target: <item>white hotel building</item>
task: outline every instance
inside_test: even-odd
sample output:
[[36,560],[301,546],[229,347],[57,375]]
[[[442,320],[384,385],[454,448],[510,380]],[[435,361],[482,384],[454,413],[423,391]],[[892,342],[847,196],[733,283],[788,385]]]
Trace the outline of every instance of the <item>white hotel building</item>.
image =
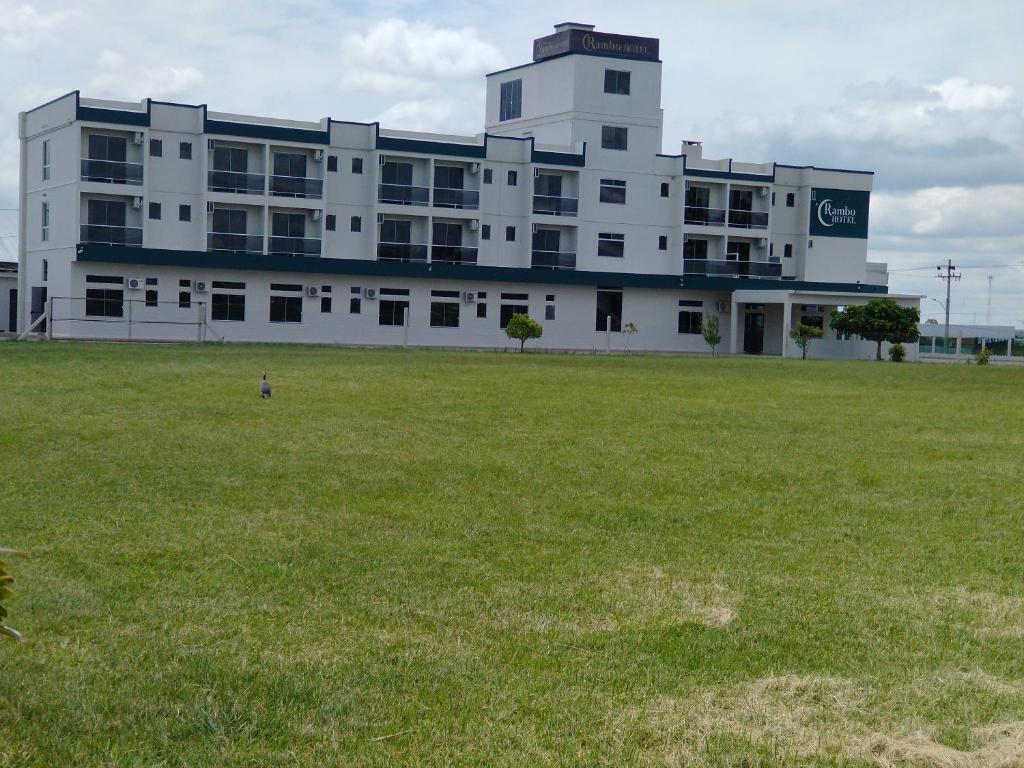
[[[211,112],[208,107],[146,100],[139,103],[83,99],[77,91],[21,114],[19,329],[44,329],[55,338],[263,341],[502,348],[510,345],[503,328],[512,312],[526,312],[545,326],[539,348],[586,350],[621,349],[627,342],[624,326],[635,324],[629,348],[670,352],[707,352],[700,330],[709,315],[719,315],[724,352],[798,355],[787,331],[798,322],[820,322],[832,308],[887,294],[887,265],[866,261],[871,172],[703,158],[700,143],[684,141],[680,155],[662,154],[661,65],[657,39],[598,33],[585,24],[560,24],[554,34],[535,41],[533,62],[487,75],[486,132],[474,137],[413,133],[327,118],[309,122]],[[812,348],[816,357],[873,357],[873,346],[827,332]],[[916,307],[918,297],[892,297]]]

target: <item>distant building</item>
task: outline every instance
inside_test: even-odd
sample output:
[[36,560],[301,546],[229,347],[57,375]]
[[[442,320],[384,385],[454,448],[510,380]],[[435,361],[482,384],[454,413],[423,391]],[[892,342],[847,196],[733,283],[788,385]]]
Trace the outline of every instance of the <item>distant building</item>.
[[[525,312],[545,324],[539,347],[569,349],[621,348],[625,323],[639,326],[630,348],[671,352],[708,351],[700,330],[708,315],[719,314],[725,350],[753,354],[798,355],[787,333],[798,322],[823,323],[830,309],[887,294],[887,267],[866,260],[871,172],[703,158],[700,142],[684,142],[679,155],[662,155],[661,65],[658,39],[600,33],[587,25],[561,23],[553,34],[535,41],[532,62],[487,75],[485,133],[472,137],[416,133],[324,118],[318,123],[217,113],[200,106],[145,100],[138,104],[81,98],[76,91],[21,115],[21,324],[30,324],[49,308],[55,337],[187,339],[484,347],[506,347],[504,327],[512,313]],[[871,357],[873,345],[827,334],[815,344],[815,356]],[[917,296],[891,296],[916,307]]]
[[995,358],[1014,358],[1024,363],[1024,330],[1019,330],[1012,326],[1000,326],[965,324],[950,324],[948,337],[944,335],[947,330],[943,322],[938,323],[923,323],[918,326],[921,337],[918,345],[919,353],[923,359],[961,358],[973,356],[983,348],[989,349]]

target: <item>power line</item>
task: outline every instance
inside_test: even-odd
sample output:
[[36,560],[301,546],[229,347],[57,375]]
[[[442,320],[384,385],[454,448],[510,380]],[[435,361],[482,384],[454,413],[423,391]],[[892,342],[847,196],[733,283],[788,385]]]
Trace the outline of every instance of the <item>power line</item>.
[[949,325],[951,294],[951,287],[953,280],[961,280],[961,275],[955,272],[956,267],[952,263],[950,259],[945,266],[945,275],[941,274],[944,267],[940,265],[936,267],[939,273],[939,278],[946,281],[945,323],[944,340],[944,345],[948,345],[949,333]]

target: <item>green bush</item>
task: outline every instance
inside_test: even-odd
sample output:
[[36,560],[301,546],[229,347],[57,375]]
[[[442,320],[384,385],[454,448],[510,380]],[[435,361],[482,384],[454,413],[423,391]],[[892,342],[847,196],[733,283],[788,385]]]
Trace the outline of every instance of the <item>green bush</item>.
[[990,364],[992,353],[990,349],[984,346],[975,353],[975,358],[977,365],[986,365]]
[[515,313],[511,317],[505,330],[508,337],[520,341],[520,351],[523,352],[526,341],[530,339],[542,337],[543,329],[541,324],[531,318],[527,315],[522,313]]
[[906,356],[906,350],[903,344],[898,342],[891,345],[888,352],[889,359],[893,362],[899,363],[904,361]]

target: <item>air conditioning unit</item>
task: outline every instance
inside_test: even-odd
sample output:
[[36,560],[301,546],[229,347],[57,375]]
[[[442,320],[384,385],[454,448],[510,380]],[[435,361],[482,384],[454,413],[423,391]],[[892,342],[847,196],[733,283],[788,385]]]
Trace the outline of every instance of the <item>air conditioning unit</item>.
[[125,280],[126,287],[130,290],[139,290],[143,288],[144,282],[141,278],[130,277]]
[[319,222],[322,217],[322,211],[318,209],[313,211],[312,217],[313,221]]
[[377,288],[364,288],[364,296],[368,299],[375,299],[377,296]]
[[481,167],[480,163],[471,163],[470,169],[470,173],[474,175],[479,173]]
[[467,302],[476,302],[476,296],[475,292],[469,291],[464,291],[462,295],[463,300]]
[[192,284],[192,291],[199,293],[205,293],[207,290],[207,285],[206,281],[196,280]]
[[322,162],[324,155],[324,151],[321,149],[317,149],[313,151],[312,158],[314,162]]
[[216,146],[216,142],[215,140],[211,138],[212,139],[208,139],[208,150],[211,151],[215,150]]
[[144,142],[144,132],[135,132],[133,137],[133,141],[135,145],[142,145]]
[[320,290],[318,286],[311,285],[306,287],[306,295],[311,298],[315,298],[319,296]]
[[132,197],[132,209],[141,209],[143,202],[142,197]]
[[729,302],[720,300],[716,302],[716,311],[725,313],[730,311],[730,306]]
[[762,248],[766,248],[768,245],[768,239],[766,238],[760,238],[758,242],[759,247]]
[[206,204],[206,210],[207,214],[214,214],[215,210],[215,203],[209,200]]
[[760,187],[759,190],[759,196],[763,198],[767,197],[769,194],[769,188],[767,187]]
[[470,228],[472,231],[476,231],[479,229],[480,223],[478,219],[474,219],[470,221]]

